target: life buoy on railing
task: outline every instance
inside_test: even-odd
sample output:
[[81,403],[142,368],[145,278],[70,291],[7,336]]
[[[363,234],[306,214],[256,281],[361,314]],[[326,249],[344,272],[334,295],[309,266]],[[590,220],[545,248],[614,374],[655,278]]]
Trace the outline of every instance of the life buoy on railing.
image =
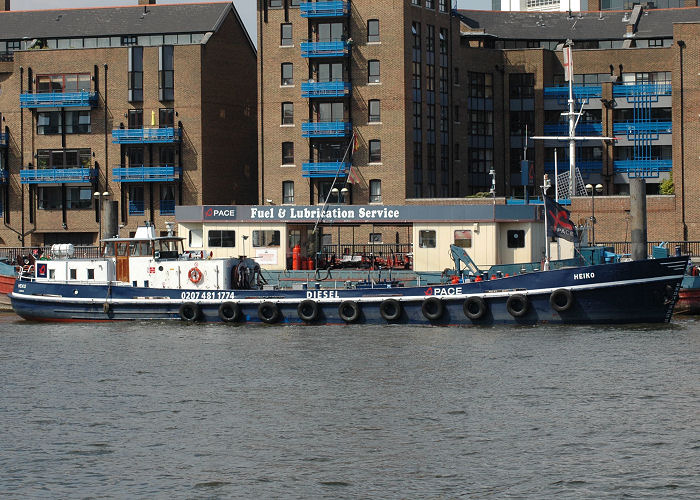
[[195,284],[199,283],[202,280],[203,276],[203,272],[196,267],[192,267],[188,272],[188,277],[191,282]]

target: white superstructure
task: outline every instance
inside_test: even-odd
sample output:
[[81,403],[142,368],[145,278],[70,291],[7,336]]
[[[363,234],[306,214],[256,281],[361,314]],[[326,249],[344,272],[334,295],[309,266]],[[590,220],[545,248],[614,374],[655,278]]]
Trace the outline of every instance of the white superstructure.
[[[575,11],[588,10],[588,0],[500,0],[500,11],[507,11]],[[494,11],[499,4],[498,0],[495,0]]]

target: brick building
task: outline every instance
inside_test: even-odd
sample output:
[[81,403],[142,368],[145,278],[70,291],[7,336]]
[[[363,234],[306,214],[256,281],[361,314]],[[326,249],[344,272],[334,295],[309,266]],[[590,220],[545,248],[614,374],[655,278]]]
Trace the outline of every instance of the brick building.
[[[580,143],[575,152],[584,183],[603,184],[603,192],[595,199],[598,239],[619,240],[627,239],[629,178],[642,176],[647,179],[650,240],[700,239],[700,225],[695,224],[699,196],[690,193],[700,172],[699,152],[695,152],[696,105],[699,79],[690,62],[696,55],[700,12],[695,0],[681,0],[685,8],[655,9],[636,6],[630,11],[612,11],[616,2],[592,0],[587,4],[600,12],[535,12],[449,11],[450,1],[410,0],[387,2],[354,1],[258,0],[259,151],[259,198],[275,204],[322,204],[333,186],[329,201],[353,204],[444,204],[484,202],[470,197],[490,192],[494,171],[498,197],[538,195],[537,184],[545,172],[553,173],[555,149],[562,168],[568,163],[566,142],[525,140],[525,136],[564,135],[569,132],[561,114],[568,106],[561,47],[568,40],[573,40],[576,107],[585,106],[576,133],[617,137],[614,141]],[[583,196],[572,199],[574,215],[582,221],[591,215],[591,198]],[[675,195],[659,196],[660,183],[674,179]],[[531,166],[524,186],[520,165],[525,155]]]
[[37,11],[10,11],[8,0],[0,16],[0,107],[2,135],[0,203],[3,223],[0,227],[0,244],[12,246],[61,243],[94,244],[100,232],[100,209],[106,201],[116,201],[122,236],[134,231],[138,223],[149,220],[162,232],[166,221],[174,221],[175,205],[256,203],[256,131],[255,48],[231,3],[155,5],[155,0],[139,0],[139,6]]

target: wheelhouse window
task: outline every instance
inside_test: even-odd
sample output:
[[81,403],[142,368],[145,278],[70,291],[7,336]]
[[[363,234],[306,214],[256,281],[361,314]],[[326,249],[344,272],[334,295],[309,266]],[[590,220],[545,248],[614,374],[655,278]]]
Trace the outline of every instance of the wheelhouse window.
[[254,230],[252,237],[252,243],[253,247],[263,247],[280,246],[280,230]]
[[436,248],[436,230],[420,230],[419,233],[419,248]]
[[466,248],[472,248],[472,234],[471,230],[454,230],[454,244],[459,247]]
[[167,45],[159,47],[159,101],[172,101],[174,98],[174,47],[171,45]]
[[69,74],[37,75],[37,93],[62,93],[89,92],[91,88],[91,75],[88,73],[80,73],[74,74]]
[[231,230],[208,230],[208,247],[223,247],[232,248],[236,246],[235,243],[236,236],[235,231]]
[[131,102],[139,102],[143,101],[143,47],[135,46],[129,49],[128,54],[128,100]]

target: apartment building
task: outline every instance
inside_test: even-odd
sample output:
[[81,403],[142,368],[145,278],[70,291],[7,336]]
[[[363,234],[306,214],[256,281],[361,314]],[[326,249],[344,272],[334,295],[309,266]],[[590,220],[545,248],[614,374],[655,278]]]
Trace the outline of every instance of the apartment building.
[[0,17],[0,53],[1,175],[0,204],[3,222],[0,228],[0,244],[11,246],[61,243],[94,244],[100,235],[103,204],[116,202],[121,236],[126,236],[147,219],[163,232],[167,221],[174,221],[175,205],[250,203],[257,202],[256,99],[255,73],[256,51],[232,3],[156,5],[154,0],[141,0],[137,6],[33,11],[10,11],[8,0]]
[[492,10],[511,11],[559,11],[564,12],[595,11],[624,10],[632,10],[636,4],[646,8],[674,8],[690,6],[695,6],[695,0],[575,0],[492,0]]

